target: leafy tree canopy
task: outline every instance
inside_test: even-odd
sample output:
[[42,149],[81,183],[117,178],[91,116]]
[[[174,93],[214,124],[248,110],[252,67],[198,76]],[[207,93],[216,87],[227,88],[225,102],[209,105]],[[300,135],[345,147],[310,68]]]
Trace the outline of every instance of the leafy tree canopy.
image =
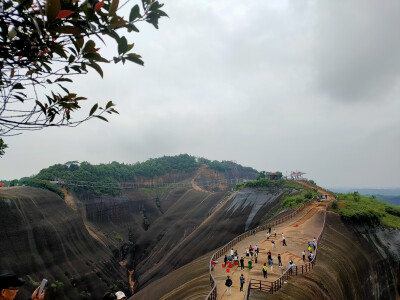
[[202,158],[198,158],[185,154],[174,156],[165,156],[158,158],[153,158],[141,163],[129,164],[114,162],[106,164],[93,165],[87,162],[79,163],[75,161],[64,164],[57,164],[42,170],[34,177],[37,179],[51,181],[57,179],[61,179],[69,181],[73,181],[90,182],[91,186],[82,184],[70,185],[69,188],[75,191],[89,190],[97,194],[104,194],[117,195],[121,192],[119,182],[128,181],[134,181],[136,177],[148,177],[161,176],[168,173],[175,172],[191,172],[197,169],[203,164],[207,164],[211,168],[217,171],[220,169],[225,168],[244,170],[252,170],[256,173],[254,169],[242,166],[232,162],[222,162],[212,161]]
[[[102,64],[132,62],[143,66],[141,56],[133,51],[134,45],[130,37],[125,36],[126,33],[138,32],[137,23],[145,21],[158,28],[158,19],[168,15],[161,9],[163,5],[153,0],[141,0],[141,4],[135,4],[129,9],[120,9],[130,2],[121,3],[117,0],[1,0],[0,8],[0,136],[16,134],[23,130],[33,130],[51,126],[75,126],[94,117],[107,121],[103,114],[117,113],[113,102],[109,101],[103,106],[94,104],[87,116],[82,119],[73,118],[74,113],[81,108],[81,103],[87,98],[72,91],[68,85],[73,82],[72,77],[86,75],[92,68],[103,78]],[[115,46],[116,52],[110,57],[103,56],[105,45]],[[3,155],[4,144],[0,137],[0,155]]]

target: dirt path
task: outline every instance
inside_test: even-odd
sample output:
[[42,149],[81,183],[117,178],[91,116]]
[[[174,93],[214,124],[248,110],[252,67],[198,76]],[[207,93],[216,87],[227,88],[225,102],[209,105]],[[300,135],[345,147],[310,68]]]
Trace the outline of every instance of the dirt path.
[[[271,282],[279,278],[283,270],[287,270],[289,260],[292,259],[296,266],[303,265],[302,252],[304,249],[306,253],[306,262],[308,254],[307,247],[309,241],[312,245],[313,238],[318,236],[323,225],[324,213],[327,202],[313,202],[294,217],[286,222],[272,228],[271,235],[268,241],[266,237],[266,231],[259,232],[254,236],[249,237],[243,240],[234,246],[234,250],[238,250],[239,258],[244,256],[245,266],[244,270],[240,270],[239,266],[233,266],[227,274],[226,268],[222,268],[223,257],[220,257],[213,274],[216,281],[218,293],[218,299],[243,299],[245,291],[240,293],[240,283],[239,278],[242,273],[246,280],[244,291],[246,288],[247,282],[251,279],[267,280]],[[253,268],[250,270],[247,265],[251,258],[245,256],[245,251],[251,244],[253,247],[257,244],[260,250],[258,258],[258,263],[253,262]],[[231,296],[226,296],[226,292],[225,281],[229,274],[233,282]],[[268,265],[267,252],[271,251],[274,264],[272,272]],[[264,263],[267,263],[268,269],[268,274],[267,279],[264,279],[262,269]],[[281,254],[283,269],[278,266],[277,254]],[[282,246],[282,232],[286,239],[287,246]],[[328,199],[334,196],[330,193],[321,189],[321,193],[329,195]],[[275,248],[272,248],[272,241],[275,241]],[[274,229],[277,233],[275,238],[274,234]],[[230,255],[230,250],[225,254]]]
[[72,196],[70,194],[69,195],[67,190],[65,187],[60,189],[64,192],[65,197],[65,201],[67,205],[73,209],[75,211],[77,211],[77,206]]
[[211,193],[208,191],[203,189],[195,183],[195,179],[196,181],[197,177],[199,177],[201,172],[208,167],[204,165],[202,165],[198,170],[194,178],[192,178],[191,182],[193,189],[206,193]]

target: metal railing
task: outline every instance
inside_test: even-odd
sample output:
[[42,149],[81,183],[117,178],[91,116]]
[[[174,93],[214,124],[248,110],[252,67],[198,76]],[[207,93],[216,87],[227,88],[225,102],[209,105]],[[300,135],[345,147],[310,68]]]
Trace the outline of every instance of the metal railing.
[[[213,254],[210,260],[210,280],[211,290],[205,299],[208,300],[217,300],[217,288],[214,277],[213,278],[211,266],[213,261],[224,255],[230,248],[244,239],[258,232],[263,231],[271,227],[282,223],[292,218],[296,215],[307,206],[313,202],[314,198],[308,202],[295,210],[289,214],[281,218],[267,224],[262,225],[248,231],[247,231],[240,235],[236,237],[222,247]],[[248,286],[251,284],[249,279]],[[246,293],[247,295],[247,291],[250,289],[247,289]]]
[[296,275],[303,274],[312,270],[316,262],[318,247],[323,233],[325,228],[326,215],[327,211],[328,204],[326,204],[324,214],[324,218],[323,225],[321,231],[318,236],[316,245],[315,254],[314,258],[309,262],[300,266],[293,266],[292,268],[288,268],[279,278],[272,282],[254,279],[250,279],[248,284],[248,288],[245,294],[245,299],[248,300],[250,295],[251,290],[254,289],[262,291],[267,293],[272,294],[278,291],[282,286],[285,281],[289,279],[290,276],[294,276]]

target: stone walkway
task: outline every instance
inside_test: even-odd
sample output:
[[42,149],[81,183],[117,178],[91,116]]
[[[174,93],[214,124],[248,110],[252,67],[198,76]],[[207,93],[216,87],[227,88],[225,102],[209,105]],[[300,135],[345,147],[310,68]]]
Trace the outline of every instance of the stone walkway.
[[[322,228],[326,203],[314,202],[304,209],[291,219],[275,227],[272,227],[270,240],[267,240],[266,235],[267,231],[263,231],[256,234],[243,240],[234,246],[234,250],[238,250],[239,258],[244,256],[245,262],[245,269],[240,271],[240,266],[234,266],[230,269],[230,273],[226,273],[226,268],[222,267],[224,255],[218,261],[213,273],[217,285],[218,299],[243,299],[248,281],[251,279],[266,280],[271,282],[279,278],[282,273],[282,269],[278,265],[277,255],[281,254],[284,270],[288,269],[288,263],[291,258],[297,266],[303,265],[302,255],[302,251],[306,250],[306,262],[308,254],[307,247],[309,241],[312,245],[313,238],[318,236]],[[248,264],[250,258],[245,256],[245,251],[251,244],[253,247],[257,244],[260,250],[257,264],[253,261],[253,268],[249,271]],[[225,281],[228,274],[233,281],[231,297],[226,295]],[[267,253],[270,249],[274,264],[272,272],[268,264]],[[242,273],[245,277],[244,292],[240,292],[240,283],[239,278]],[[268,278],[264,279],[262,269],[263,263],[267,263],[268,269]],[[282,232],[285,235],[287,246],[282,246]],[[275,241],[275,249],[272,248],[271,241]],[[276,229],[276,239],[274,236],[274,229]],[[230,250],[225,254],[230,255]]]

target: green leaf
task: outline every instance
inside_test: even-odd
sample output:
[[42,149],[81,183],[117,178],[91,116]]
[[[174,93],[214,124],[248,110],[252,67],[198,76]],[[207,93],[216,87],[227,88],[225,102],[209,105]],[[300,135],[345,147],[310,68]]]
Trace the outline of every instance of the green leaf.
[[129,17],[129,21],[131,22],[138,18],[140,15],[140,9],[138,5],[136,4],[131,10]]
[[46,3],[45,8],[45,12],[47,19],[48,22],[51,22],[56,19],[57,16],[61,8],[61,5],[60,0],[47,0]]
[[72,68],[72,69],[79,73],[82,73],[81,69],[79,65],[74,65],[70,67]]
[[109,107],[116,106],[111,102],[113,101],[109,101],[106,106],[106,109],[111,108]]
[[143,66],[144,64],[144,62],[140,59],[141,57],[140,55],[132,53],[130,53],[125,57],[124,58],[130,61],[138,64]]
[[17,89],[25,89],[25,87],[22,87],[24,86],[20,83],[16,83],[13,87],[12,90]]
[[90,52],[92,52],[93,51],[95,46],[95,42],[92,40],[88,40],[90,41],[87,41],[82,51],[85,53]]
[[109,63],[109,61],[101,56],[100,54],[96,53],[87,53],[83,55],[83,57],[92,61],[93,60],[102,62],[106,63]]
[[126,53],[128,50],[128,45],[127,40],[124,36],[119,40],[118,45],[118,53],[121,54]]
[[70,64],[75,61],[76,56],[75,58],[75,56],[71,54],[68,60],[69,65]]
[[100,75],[103,79],[103,72],[100,66],[96,63],[92,61],[87,65],[89,66],[96,70]]
[[111,4],[110,5],[109,11],[109,15],[113,16],[115,15],[118,8],[119,2],[119,0],[112,0]]
[[51,49],[53,52],[57,53],[60,57],[67,58],[67,56],[63,48],[60,44],[56,44],[52,46]]
[[36,99],[36,104],[39,105],[44,114],[46,114],[46,110],[42,103],[37,100]]
[[62,81],[67,82],[73,82],[71,79],[67,78],[58,78],[53,82],[58,82]]
[[130,23],[126,25],[126,27],[128,30],[128,32],[135,31],[135,32],[139,32],[139,30],[134,24],[130,24]]
[[19,101],[24,102],[25,100],[25,99],[17,95],[15,95],[13,96],[19,100]]
[[104,121],[108,122],[108,121],[105,117],[98,115],[100,116],[95,116],[98,118]]
[[92,116],[95,111],[97,110],[98,106],[97,102],[92,108],[90,111],[89,116]]

